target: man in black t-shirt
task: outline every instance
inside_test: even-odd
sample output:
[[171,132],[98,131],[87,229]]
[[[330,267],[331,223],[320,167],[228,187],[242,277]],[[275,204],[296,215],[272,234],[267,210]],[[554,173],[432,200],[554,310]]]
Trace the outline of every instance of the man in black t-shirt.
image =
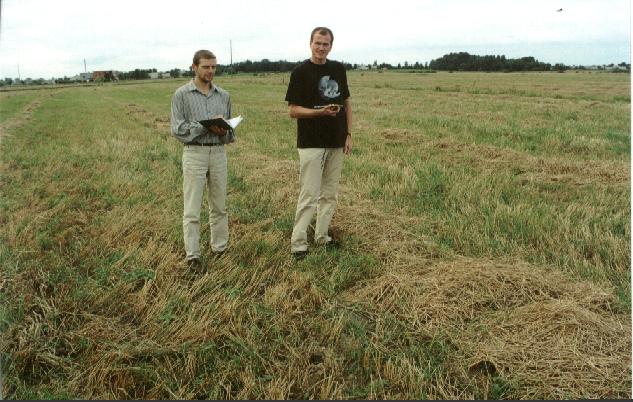
[[296,260],[306,256],[308,247],[307,231],[316,210],[315,242],[327,245],[335,245],[336,241],[329,236],[328,229],[337,204],[339,182],[344,156],[350,154],[352,147],[351,127],[352,119],[352,112],[345,68],[341,63],[327,59],[333,42],[333,33],[329,28],[317,27],[312,31],[310,40],[311,58],[303,62],[292,72],[285,100],[289,103],[289,116],[297,119],[297,144],[300,162],[300,190],[291,241],[291,251]]

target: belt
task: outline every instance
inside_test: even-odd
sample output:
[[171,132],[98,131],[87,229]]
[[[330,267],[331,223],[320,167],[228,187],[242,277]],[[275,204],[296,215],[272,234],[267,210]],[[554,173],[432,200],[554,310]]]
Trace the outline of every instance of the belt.
[[204,146],[220,146],[225,144],[219,143],[201,143],[197,141],[193,141],[191,142],[186,143],[183,145],[187,145]]

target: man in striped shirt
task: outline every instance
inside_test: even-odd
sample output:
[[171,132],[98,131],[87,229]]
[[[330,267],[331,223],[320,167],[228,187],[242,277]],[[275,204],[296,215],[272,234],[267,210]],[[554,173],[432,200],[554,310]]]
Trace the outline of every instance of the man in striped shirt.
[[188,83],[177,89],[172,99],[171,118],[171,132],[183,145],[182,163],[184,204],[183,221],[184,241],[187,265],[196,272],[203,272],[199,242],[200,232],[200,214],[205,183],[208,187],[208,200],[211,235],[210,244],[213,253],[217,256],[224,252],[228,243],[228,216],[226,208],[227,176],[227,160],[224,144],[234,142],[234,132],[214,126],[207,130],[199,121],[218,117],[231,118],[231,102],[229,93],[212,83],[217,67],[217,60],[214,54],[207,50],[199,50],[194,54],[192,67],[195,77]]

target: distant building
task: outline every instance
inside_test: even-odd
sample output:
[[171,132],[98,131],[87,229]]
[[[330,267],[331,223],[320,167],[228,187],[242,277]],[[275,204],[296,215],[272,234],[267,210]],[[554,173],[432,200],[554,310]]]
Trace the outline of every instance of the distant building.
[[79,73],[78,81],[84,81],[88,82],[88,81],[92,80],[93,76],[93,74],[94,73],[90,72]]
[[160,78],[164,79],[165,78],[171,78],[171,76],[169,72],[164,72],[160,73]]
[[149,78],[152,79],[158,79],[159,77],[159,73],[157,72],[150,72],[149,74]]
[[106,81],[116,81],[119,79],[118,75],[118,71],[109,70],[107,71],[94,71],[92,74],[92,79],[95,80],[102,79]]

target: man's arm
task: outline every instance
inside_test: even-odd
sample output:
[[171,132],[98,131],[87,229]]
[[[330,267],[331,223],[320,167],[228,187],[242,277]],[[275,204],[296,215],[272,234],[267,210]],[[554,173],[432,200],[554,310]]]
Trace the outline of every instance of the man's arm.
[[352,145],[353,141],[351,133],[352,133],[352,110],[351,103],[349,97],[344,101],[347,124],[347,134],[344,148],[344,152],[347,156],[351,153],[352,149]]
[[171,117],[171,129],[172,135],[180,141],[184,143],[190,142],[200,135],[204,133],[204,128],[199,122],[187,122],[185,116],[185,110],[184,100],[181,94],[177,92],[172,98]]
[[336,116],[339,111],[328,108],[313,109],[307,108],[293,104],[289,104],[289,114],[291,118],[315,118],[327,116]]

